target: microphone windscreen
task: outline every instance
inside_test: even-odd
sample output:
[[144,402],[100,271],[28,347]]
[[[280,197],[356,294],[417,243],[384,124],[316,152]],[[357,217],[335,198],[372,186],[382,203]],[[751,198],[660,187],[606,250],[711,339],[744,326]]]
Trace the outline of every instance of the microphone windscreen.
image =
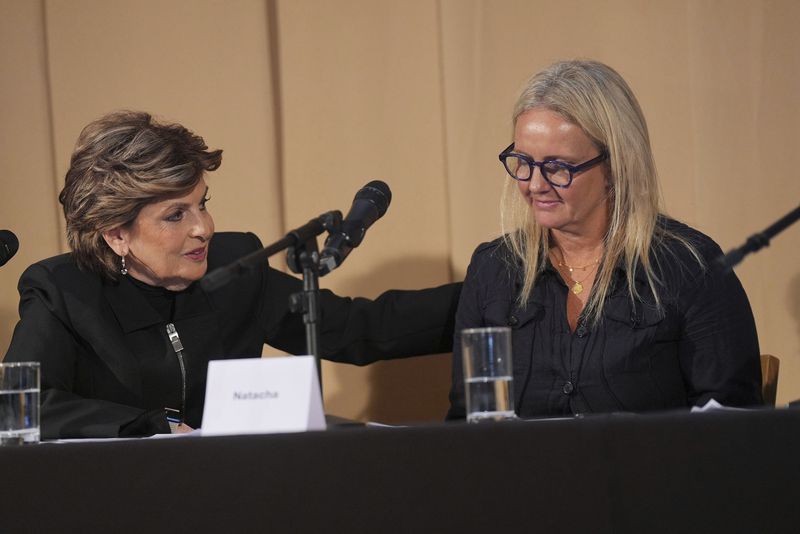
[[364,199],[372,201],[376,206],[378,210],[378,218],[382,217],[386,212],[391,201],[392,197],[391,191],[389,187],[385,182],[378,180],[374,180],[365,185],[355,196],[355,200]]
[[0,230],[0,266],[4,265],[9,260],[15,255],[19,247],[19,242],[17,236],[12,232],[8,230]]

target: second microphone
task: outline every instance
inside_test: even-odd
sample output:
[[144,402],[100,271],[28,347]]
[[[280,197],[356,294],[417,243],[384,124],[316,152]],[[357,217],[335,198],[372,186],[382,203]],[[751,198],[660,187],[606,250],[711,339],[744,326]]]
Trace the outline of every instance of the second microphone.
[[382,181],[376,180],[368,183],[356,194],[350,210],[342,222],[340,231],[329,236],[326,240],[320,256],[320,276],[324,276],[341,265],[353,248],[357,247],[363,239],[367,229],[378,219],[386,213],[392,197],[389,186]]

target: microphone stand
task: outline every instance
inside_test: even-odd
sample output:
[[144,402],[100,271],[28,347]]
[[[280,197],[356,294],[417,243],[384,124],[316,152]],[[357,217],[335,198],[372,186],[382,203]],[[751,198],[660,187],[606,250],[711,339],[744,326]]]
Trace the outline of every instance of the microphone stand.
[[750,236],[742,246],[731,250],[725,255],[720,257],[716,260],[717,266],[723,273],[728,273],[749,254],[757,251],[769,245],[771,239],[797,221],[800,217],[800,205],[766,229]]
[[320,354],[318,341],[320,316],[318,300],[319,292],[319,255],[316,237],[326,231],[329,233],[340,232],[342,217],[341,211],[334,210],[323,214],[289,233],[281,239],[226,266],[221,267],[206,275],[200,282],[202,288],[206,291],[212,291],[228,283],[234,278],[262,267],[270,256],[287,249],[287,263],[292,271],[303,275],[303,291],[290,295],[289,309],[295,313],[302,313],[306,332],[306,352],[314,357],[317,368],[320,390],[322,386]]
[[316,238],[310,239],[291,247],[287,251],[287,264],[293,273],[302,273],[303,279],[303,290],[291,295],[289,301],[290,312],[303,314],[307,352],[314,357],[317,369],[320,391],[322,390],[321,367],[320,353],[318,344],[320,315],[319,310],[319,252]]

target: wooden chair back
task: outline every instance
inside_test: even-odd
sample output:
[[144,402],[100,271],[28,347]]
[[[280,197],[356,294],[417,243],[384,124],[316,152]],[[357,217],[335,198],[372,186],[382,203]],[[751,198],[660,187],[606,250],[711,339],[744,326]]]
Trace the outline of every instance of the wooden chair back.
[[778,375],[780,363],[779,359],[773,355],[762,354],[760,358],[762,374],[762,394],[765,406],[775,406],[777,389]]

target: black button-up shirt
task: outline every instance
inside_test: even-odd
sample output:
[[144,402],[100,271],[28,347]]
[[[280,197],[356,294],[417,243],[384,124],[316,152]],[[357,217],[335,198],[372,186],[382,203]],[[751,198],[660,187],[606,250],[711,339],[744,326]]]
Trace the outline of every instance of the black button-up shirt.
[[552,265],[547,264],[524,308],[516,303],[521,286],[519,266],[500,239],[479,246],[473,255],[457,311],[449,418],[464,418],[465,410],[460,331],[465,328],[488,326],[510,326],[512,331],[514,394],[516,412],[523,417],[600,412],[657,410],[701,405],[712,398],[723,404],[741,406],[761,404],[759,351],[755,325],[747,297],[735,274],[722,275],[712,269],[712,262],[722,251],[710,238],[680,223],[662,218],[659,223],[693,243],[708,267],[703,268],[685,247],[674,240],[653,248],[652,259],[662,284],[658,287],[662,306],[657,308],[641,268],[634,274],[641,301],[634,303],[628,294],[624,269],[617,268],[614,285],[597,325],[581,317],[574,332],[570,331],[566,315],[567,286]]

